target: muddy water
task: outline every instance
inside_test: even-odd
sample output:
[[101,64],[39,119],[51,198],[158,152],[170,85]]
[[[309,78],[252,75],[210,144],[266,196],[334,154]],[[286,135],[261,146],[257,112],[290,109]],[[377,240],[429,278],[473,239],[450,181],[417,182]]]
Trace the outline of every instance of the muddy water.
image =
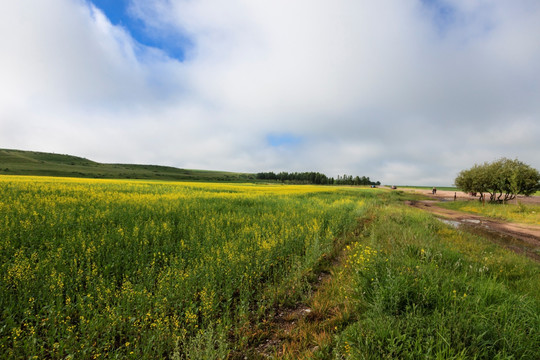
[[540,247],[523,241],[515,237],[498,232],[488,227],[488,225],[483,224],[481,220],[475,219],[467,219],[453,220],[437,218],[442,222],[457,229],[478,235],[491,241],[492,242],[518,253],[523,254],[537,261],[540,261]]

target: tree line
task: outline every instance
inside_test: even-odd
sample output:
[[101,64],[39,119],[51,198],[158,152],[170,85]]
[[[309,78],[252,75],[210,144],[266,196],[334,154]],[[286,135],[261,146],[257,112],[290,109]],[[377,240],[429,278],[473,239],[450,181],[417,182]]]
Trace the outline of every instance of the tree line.
[[491,163],[486,162],[481,165],[475,164],[472,168],[460,171],[454,182],[456,186],[464,192],[478,194],[480,195],[480,200],[484,200],[485,196],[489,195],[489,202],[505,202],[513,199],[519,194],[528,196],[540,190],[540,174],[537,170],[518,160],[511,160],[506,158],[502,158]]
[[269,180],[293,183],[295,183],[325,185],[380,185],[379,181],[374,182],[369,179],[371,178],[364,176],[355,176],[349,175],[337,176],[337,178],[329,177],[324,174],[317,172],[294,172],[290,173],[286,172],[281,172],[277,173],[271,172],[261,172],[256,174],[256,178],[260,180]]

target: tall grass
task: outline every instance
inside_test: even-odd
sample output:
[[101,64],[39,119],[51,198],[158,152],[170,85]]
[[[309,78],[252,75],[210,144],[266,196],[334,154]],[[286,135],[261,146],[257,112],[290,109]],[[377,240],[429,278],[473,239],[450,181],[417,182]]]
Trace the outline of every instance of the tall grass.
[[189,183],[172,183],[19,177],[0,177],[0,354],[9,358],[224,358],[235,345],[228,340],[248,319],[249,313],[274,302],[267,290],[311,267],[331,250],[334,237],[353,227],[367,197],[373,197],[374,191],[306,186],[265,186]]
[[351,297],[356,304],[358,318],[340,333],[334,353],[337,358],[360,359],[417,359],[421,358],[446,359],[537,359],[540,345],[540,267],[536,263],[497,247],[486,240],[448,227],[427,214],[397,206],[381,208],[365,236],[348,248],[348,267],[354,276]]

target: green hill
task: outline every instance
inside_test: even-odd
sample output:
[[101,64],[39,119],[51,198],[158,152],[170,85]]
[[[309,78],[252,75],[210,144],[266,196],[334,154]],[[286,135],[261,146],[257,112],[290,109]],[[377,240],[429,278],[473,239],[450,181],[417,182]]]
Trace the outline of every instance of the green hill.
[[191,170],[165,166],[151,165],[119,164],[108,164],[100,163],[76,156],[39,152],[4,149],[0,149],[0,175],[27,175],[96,178],[172,180],[182,180],[231,181],[249,181],[255,178],[254,174],[226,172],[222,171]]

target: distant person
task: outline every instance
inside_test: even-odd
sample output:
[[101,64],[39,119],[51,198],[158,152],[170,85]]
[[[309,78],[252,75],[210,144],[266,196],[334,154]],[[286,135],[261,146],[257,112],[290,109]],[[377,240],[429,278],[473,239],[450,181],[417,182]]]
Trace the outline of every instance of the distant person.
[[433,195],[436,195],[436,191],[437,191],[436,187],[433,187],[432,192]]
[[454,201],[456,201],[457,197],[457,192],[455,192],[454,197]]

